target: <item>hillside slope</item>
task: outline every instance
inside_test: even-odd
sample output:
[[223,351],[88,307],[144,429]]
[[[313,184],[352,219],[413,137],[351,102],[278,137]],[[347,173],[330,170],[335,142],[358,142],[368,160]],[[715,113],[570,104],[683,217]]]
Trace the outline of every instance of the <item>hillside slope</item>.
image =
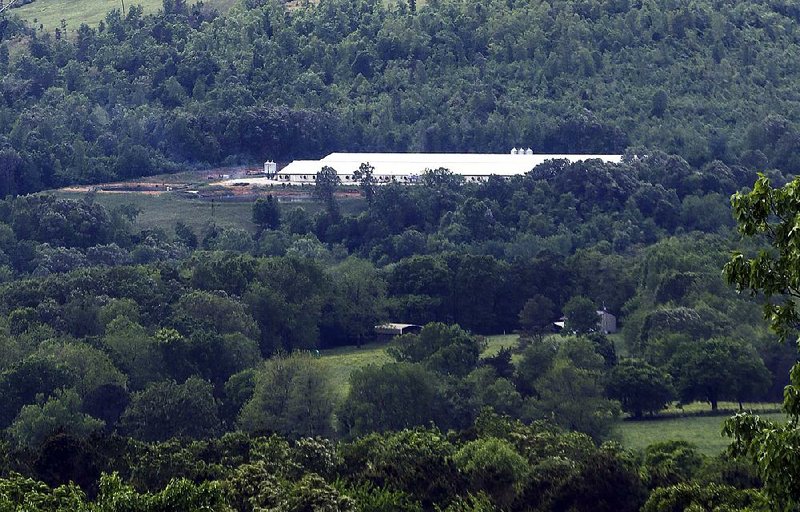
[[168,171],[182,166],[315,157],[334,150],[506,152],[511,146],[531,146],[538,152],[616,152],[643,146],[679,154],[698,167],[717,159],[754,168],[771,167],[794,171],[800,142],[797,127],[800,97],[798,8],[784,0],[754,2],[696,0],[686,3],[663,0],[633,2],[484,0],[476,2],[449,0],[430,2],[412,12],[404,2],[387,7],[381,0],[330,0],[288,11],[283,4],[250,0],[224,17],[215,18],[177,5],[154,17],[135,12],[106,20],[105,30],[83,29],[68,42],[10,23],[1,37],[27,41],[28,51],[14,51],[9,63],[0,44],[1,85],[0,130],[6,179],[0,193],[17,193],[80,182],[94,182]]
[[[53,31],[66,25],[67,31],[74,31],[83,23],[96,27],[100,21],[105,19],[108,12],[114,9],[122,9],[123,3],[119,0],[37,0],[33,2],[13,9],[13,13],[34,27],[42,30]],[[163,8],[163,0],[131,0],[124,3],[126,9],[136,6],[141,7],[145,14],[154,14]],[[207,0],[202,3],[207,7],[217,9],[224,12],[228,10],[233,3],[233,0]]]

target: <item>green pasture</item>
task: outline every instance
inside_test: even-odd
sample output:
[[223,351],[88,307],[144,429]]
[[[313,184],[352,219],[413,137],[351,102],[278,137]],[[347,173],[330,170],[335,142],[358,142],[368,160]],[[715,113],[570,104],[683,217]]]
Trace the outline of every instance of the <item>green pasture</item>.
[[517,344],[520,337],[516,334],[505,334],[501,335],[486,336],[486,346],[482,354],[483,357],[488,357],[496,355],[502,348],[514,348]]
[[356,347],[350,346],[321,351],[323,363],[330,373],[333,387],[341,397],[345,396],[349,387],[349,376],[355,370],[371,365],[381,365],[393,361],[386,351],[388,343],[372,343]]
[[[668,440],[683,440],[695,444],[700,452],[708,456],[714,456],[720,454],[730,443],[730,439],[721,435],[722,424],[729,416],[689,416],[641,421],[622,421],[615,427],[615,433],[625,448],[636,450],[642,450],[648,446],[655,443]],[[782,413],[771,412],[758,414],[762,417],[778,421],[786,420]]]
[[[29,4],[11,9],[11,13],[17,15],[37,29],[41,26],[45,30],[51,32],[60,27],[63,19],[66,24],[68,34],[76,31],[82,23],[95,27],[104,19],[109,11],[116,9],[122,11],[123,0],[36,0]],[[130,0],[123,3],[126,11],[133,6],[141,6],[145,14],[157,13],[163,6],[163,0]],[[226,13],[236,4],[237,0],[203,0],[204,5],[209,8],[217,9],[220,13]],[[287,4],[292,8],[297,8],[305,4],[302,0],[290,0]],[[420,8],[428,2],[425,0],[417,0],[417,8]],[[386,0],[386,5],[395,4],[394,0]],[[188,4],[195,4],[195,0],[188,0]]]
[[[252,233],[256,232],[256,227],[252,222],[252,201],[222,202],[187,198],[175,193],[166,193],[158,195],[151,195],[139,193],[96,193],[94,201],[109,209],[122,205],[135,205],[141,212],[136,220],[136,227],[140,229],[162,229],[169,233],[173,233],[176,222],[180,221],[192,228],[199,235],[207,225],[213,223],[221,227],[240,227]],[[312,201],[280,203],[284,212],[299,206],[307,210],[311,216],[320,210],[320,205]],[[341,210],[346,213],[353,213],[362,210],[366,202],[360,199],[342,199],[340,202]],[[81,199],[86,193],[66,192],[53,192],[60,197],[71,199]]]
[[[252,202],[223,202],[215,201],[213,204],[209,201],[185,198],[175,194],[167,193],[159,195],[151,195],[136,193],[96,193],[94,201],[109,209],[123,205],[135,205],[141,212],[136,220],[136,227],[140,229],[151,229],[160,228],[172,234],[177,221],[181,221],[199,234],[204,227],[212,223],[222,227],[239,227],[255,233],[256,228],[251,219],[252,213]],[[86,195],[81,193],[59,192],[55,195],[71,199],[79,199]]]
[[[719,455],[728,445],[730,440],[721,435],[722,424],[727,418],[728,414],[710,416],[710,406],[705,403],[697,403],[683,405],[680,409],[674,406],[662,412],[659,419],[650,419],[642,421],[620,421],[614,429],[615,436],[627,449],[642,450],[651,444],[667,440],[684,440],[695,444],[700,452],[709,456]],[[349,385],[348,380],[352,371],[371,365],[379,366],[392,361],[386,350],[391,343],[370,343],[359,348],[351,346],[321,351],[321,360],[330,373],[333,387],[341,397],[345,397]],[[494,355],[505,347],[512,347],[517,344],[518,336],[511,334],[487,336],[483,357]],[[786,418],[783,414],[775,411],[780,408],[780,404],[753,404],[744,404],[745,409],[766,418],[781,421]],[[720,402],[719,406],[722,411],[729,411],[731,415],[738,411],[738,404],[731,402]]]
[[[13,8],[10,12],[17,15],[38,29],[41,25],[46,31],[52,31],[60,27],[63,19],[66,23],[67,31],[72,32],[77,30],[83,22],[91,26],[97,26],[99,22],[105,18],[108,12],[114,9],[122,10],[123,0],[36,0],[32,3],[19,7]],[[123,3],[126,10],[135,5],[141,6],[145,14],[154,13],[163,8],[163,0],[132,0]],[[226,12],[233,4],[235,0],[205,0],[204,5]],[[190,4],[196,3],[190,0]]]
[[[382,365],[394,360],[385,352],[391,343],[373,343],[364,345],[360,348],[350,346],[321,351],[322,361],[331,373],[332,385],[340,396],[345,396],[349,386],[349,377],[352,371],[371,365]],[[496,354],[501,348],[514,346],[517,342],[518,335],[497,335],[487,337],[487,346],[483,353],[484,357]]]

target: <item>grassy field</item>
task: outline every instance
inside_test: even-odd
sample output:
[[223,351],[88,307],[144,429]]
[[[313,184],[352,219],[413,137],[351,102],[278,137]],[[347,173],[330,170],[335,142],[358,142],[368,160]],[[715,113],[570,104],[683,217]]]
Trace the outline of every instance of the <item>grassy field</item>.
[[[45,30],[51,32],[60,27],[63,19],[66,23],[67,32],[71,33],[77,30],[83,22],[91,26],[96,26],[105,18],[107,13],[114,9],[122,10],[123,0],[36,0],[29,4],[14,8],[10,11],[29,23],[37,29],[41,26]],[[133,5],[141,6],[145,14],[154,13],[163,8],[163,0],[130,0],[124,3],[126,12]],[[222,13],[227,13],[238,0],[203,0],[204,6],[216,9]],[[304,0],[290,0],[287,4],[290,9],[298,8],[304,5]],[[417,7],[420,8],[428,2],[424,0],[417,0]],[[387,5],[394,4],[394,0],[385,0]],[[191,0],[186,0],[189,5],[197,2]],[[317,3],[313,0],[308,3]]]
[[[696,414],[709,412],[710,405],[702,403],[693,403],[678,409],[673,407],[661,414],[674,416],[659,420],[637,421],[621,421],[615,428],[615,435],[625,447],[636,450],[641,450],[654,443],[666,440],[685,440],[695,444],[700,452],[709,456],[714,456],[722,452],[729,444],[729,439],[721,436],[721,427],[728,415],[712,416],[700,416]],[[322,361],[331,373],[334,387],[339,395],[344,397],[348,390],[348,379],[352,371],[371,365],[380,365],[393,361],[385,349],[391,345],[386,343],[373,343],[360,347],[345,347],[322,351]],[[518,340],[518,335],[496,335],[487,337],[487,345],[482,355],[486,357],[496,354],[501,348],[515,346]],[[781,413],[774,412],[781,404],[745,404],[745,409],[754,411],[764,417],[775,420],[782,420],[786,417]],[[736,403],[720,402],[720,409],[734,411],[739,407]]]
[[[694,403],[682,405],[678,408],[677,404],[673,404],[659,414],[662,416],[680,416],[704,414],[711,414],[711,409],[710,404],[706,402],[692,402]],[[743,407],[744,411],[759,413],[773,413],[780,412],[782,405],[781,403],[750,403],[744,402]],[[721,401],[718,405],[720,413],[727,413],[734,414],[739,411],[738,403],[734,402]]]
[[[189,199],[173,193],[150,195],[138,193],[97,193],[94,200],[108,209],[121,205],[133,205],[142,210],[136,221],[136,227],[140,229],[150,229],[159,228],[173,234],[176,222],[180,221],[192,228],[199,235],[205,226],[212,222],[221,227],[240,227],[252,233],[256,232],[256,227],[252,222],[252,202],[212,202],[205,200]],[[283,210],[285,211],[301,206],[312,215],[320,210],[320,204],[311,201],[303,202],[280,203]],[[341,210],[346,213],[354,213],[362,210],[365,203],[362,199],[344,199],[340,201]],[[71,199],[82,199],[85,193],[65,192],[60,191],[53,193],[60,197]]]
[[[387,343],[373,343],[364,345],[360,348],[350,346],[321,351],[322,361],[331,373],[334,387],[341,396],[345,396],[348,390],[350,373],[354,370],[371,365],[381,365],[393,360],[386,352],[386,348],[391,345]],[[483,353],[484,357],[496,354],[501,348],[516,345],[518,336],[514,335],[498,335],[487,337],[487,346]]]
[[[174,194],[150,195],[133,193],[129,194],[119,194],[97,193],[94,201],[109,209],[122,205],[134,205],[141,210],[136,222],[136,227],[143,229],[161,228],[172,234],[177,221],[182,221],[199,234],[204,227],[213,222],[222,227],[238,226],[253,233],[257,227],[251,222],[252,202],[212,202],[184,198]],[[58,196],[78,200],[86,194],[58,192]]]
[[322,361],[331,373],[333,386],[341,397],[346,396],[349,386],[349,376],[355,370],[371,365],[382,365],[394,360],[386,353],[387,343],[373,343],[364,345],[360,348],[350,346],[322,351]]
[[515,334],[506,334],[502,335],[495,335],[486,337],[487,344],[482,354],[483,357],[489,357],[497,354],[502,348],[511,348],[517,345],[519,338],[519,336]]
[[[636,450],[641,450],[654,443],[667,440],[684,440],[695,444],[700,452],[709,456],[719,455],[730,443],[730,439],[721,435],[722,424],[728,416],[687,416],[685,417],[646,421],[628,421],[620,422],[616,428],[615,433],[625,447]],[[760,415],[766,418],[779,421],[784,420],[785,416],[781,413],[765,413]]]
[[[93,27],[104,19],[107,13],[114,9],[122,10],[122,0],[36,0],[32,3],[10,10],[37,28],[42,25],[45,30],[52,31],[56,28],[61,26],[61,19],[65,20],[68,32],[76,31],[83,22]],[[126,10],[135,5],[140,5],[145,13],[154,13],[163,7],[163,0],[129,0],[125,5]],[[205,5],[215,8],[222,12],[226,12],[234,2],[234,0],[204,0]],[[190,0],[186,3],[192,4],[196,3]]]

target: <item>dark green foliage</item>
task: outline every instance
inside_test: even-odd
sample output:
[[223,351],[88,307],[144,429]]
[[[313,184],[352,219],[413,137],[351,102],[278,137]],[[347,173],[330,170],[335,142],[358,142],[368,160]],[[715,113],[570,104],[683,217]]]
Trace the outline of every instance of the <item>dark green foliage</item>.
[[587,335],[586,337],[593,345],[595,352],[603,358],[606,368],[610,369],[617,365],[618,361],[615,344],[607,335],[601,332],[594,332]]
[[271,258],[259,261],[255,275],[258,279],[249,286],[244,298],[261,330],[260,344],[262,352],[265,356],[279,350],[308,349],[316,347],[319,342],[319,320],[325,293],[330,286],[319,264],[310,259],[288,258]]
[[376,179],[373,175],[374,171],[374,167],[367,162],[360,165],[358,170],[354,171],[353,176],[353,180],[359,182],[359,185],[368,203],[372,204],[374,199],[375,191]]
[[334,220],[338,219],[339,213],[339,208],[334,195],[337,189],[341,185],[341,181],[335,169],[325,165],[320,171],[316,173],[315,178],[314,196],[323,203],[328,215],[328,220]]
[[255,380],[252,398],[246,402],[239,413],[238,424],[244,431],[259,433],[269,432],[294,437],[309,436],[327,436],[331,435],[332,415],[335,404],[327,370],[318,360],[307,353],[297,352],[290,355],[275,355],[255,371]]
[[370,366],[353,372],[350,377],[350,391],[342,406],[341,411],[337,414],[344,434],[354,436],[376,431],[396,430],[432,423],[444,426],[448,425],[453,421],[448,410],[448,405],[444,396],[440,377],[420,364],[402,362],[385,365],[381,367]]
[[696,447],[690,443],[683,441],[665,441],[646,447],[643,464],[647,483],[649,488],[654,489],[660,487],[665,487],[691,481],[698,473],[703,463],[703,457],[696,451]]
[[281,214],[280,209],[273,195],[269,194],[266,199],[259,199],[253,204],[252,211],[252,219],[254,223],[262,228],[269,229],[276,229],[280,227],[281,221]]
[[[599,511],[606,512],[622,511],[633,512],[640,510],[647,496],[646,488],[630,462],[613,451],[600,449],[592,453],[584,460],[580,470],[564,483],[552,499],[551,510]],[[618,489],[625,489],[625,493],[620,493]]]
[[338,512],[347,512],[355,510],[355,504],[349,497],[341,495],[336,489],[326,483],[322,477],[312,473],[306,475],[284,491],[283,495],[278,498],[276,505],[277,509],[289,512],[302,512],[308,510]]
[[24,405],[33,403],[37,395],[48,396],[58,389],[70,385],[73,381],[73,377],[63,365],[48,359],[31,357],[11,367],[0,374],[0,425],[4,428],[9,426]]
[[558,351],[558,346],[552,340],[535,340],[528,343],[523,350],[521,358],[516,367],[516,377],[517,387],[524,393],[534,395],[539,395],[535,385],[536,381],[549,371],[552,367]]
[[[789,355],[770,353],[770,336],[749,311],[753,304],[723,287],[719,267],[732,247],[726,196],[755,177],[737,163],[765,169],[779,182],[797,167],[795,11],[780,3],[432,3],[419,7],[338,0],[288,10],[275,2],[248,1],[225,18],[167,1],[160,16],[113,12],[98,31],[83,25],[73,37],[28,32],[12,18],[0,28],[0,194],[15,195],[71,183],[91,183],[171,171],[186,167],[319,156],[332,150],[507,151],[509,143],[532,145],[537,152],[621,152],[630,142],[649,149],[632,149],[621,164],[549,162],[518,178],[468,183],[444,168],[425,172],[419,187],[376,186],[366,161],[357,174],[368,203],[336,204],[336,180],[327,168],[319,192],[328,211],[313,218],[304,209],[283,212],[274,200],[255,204],[252,218],[267,229],[257,242],[243,228],[212,224],[202,235],[204,252],[188,253],[198,245],[197,234],[177,224],[174,241],[160,228],[140,231],[131,206],[105,210],[90,193],[83,201],[25,195],[0,203],[0,413],[8,433],[36,445],[58,428],[82,434],[97,427],[97,417],[112,431],[130,390],[134,395],[117,431],[148,439],[211,437],[237,423],[251,431],[280,431],[290,439],[319,434],[347,437],[430,424],[454,433],[429,430],[369,437],[335,448],[329,440],[298,440],[296,443],[239,436],[189,443],[178,439],[164,444],[97,440],[109,461],[96,462],[85,445],[65,437],[42,452],[38,466],[22,452],[0,447],[0,468],[38,472],[53,484],[74,478],[93,493],[100,465],[122,477],[103,477],[99,498],[133,509],[220,508],[635,510],[644,500],[642,483],[627,453],[597,448],[589,437],[536,423],[532,427],[497,420],[464,431],[483,408],[607,437],[618,407],[604,396],[607,381],[627,372],[628,362],[615,370],[616,352],[608,338],[593,334],[582,340],[543,337],[560,310],[579,320],[572,297],[591,297],[580,332],[597,331],[596,307],[607,307],[621,318],[627,344],[620,347],[648,361],[617,385],[621,402],[634,412],[658,410],[666,399],[662,368],[672,371],[685,399],[716,399],[707,390],[720,386],[736,400],[764,399],[767,377],[759,356],[774,372]],[[481,342],[456,326],[435,323],[395,352],[401,363],[355,372],[332,432],[336,395],[316,362],[272,376],[252,368],[279,350],[296,350],[367,342],[374,324],[385,320],[454,323],[477,333],[510,332],[522,326],[537,340],[523,342],[520,360],[506,352],[480,362]],[[792,446],[788,430],[761,421],[738,418],[740,444],[767,474],[767,488],[780,497],[792,494],[792,456],[758,440],[771,435]],[[791,248],[795,207],[791,190],[775,195],[761,181],[754,196],[737,196],[738,217],[752,235],[768,222],[786,222],[769,235]],[[741,287],[777,295],[797,287],[772,278],[792,275],[796,258],[735,260],[730,268]],[[647,453],[642,471],[651,487],[697,478],[690,447],[668,446]],[[55,492],[10,478],[0,495],[16,500],[28,489],[78,511],[84,499],[74,487]],[[772,301],[777,327],[795,324],[792,302]],[[742,486],[760,485],[745,472],[728,476]],[[658,399],[642,405],[632,391],[651,391]]]
[[422,363],[431,370],[446,375],[464,376],[477,366],[482,347],[480,339],[469,334],[456,325],[448,325],[440,323],[432,323],[425,325],[419,334],[411,334],[405,335],[397,340],[397,345],[390,348],[390,352],[396,360],[414,363]]
[[[774,188],[766,176],[760,175],[751,192],[734,194],[731,201],[740,232],[748,237],[763,236],[769,244],[768,248],[761,249],[756,256],[748,257],[737,251],[723,269],[726,279],[739,290],[763,297],[765,318],[769,320],[771,327],[783,341],[790,335],[796,333],[798,316],[795,298],[799,276],[797,270],[797,245],[794,238],[796,217],[798,212],[797,191],[800,181],[795,179],[781,188]],[[796,483],[798,471],[796,424],[800,415],[800,366],[796,363],[790,371],[790,383],[785,387],[783,406],[789,421],[784,425],[761,419],[757,416],[740,414],[727,421],[723,432],[734,439],[730,453],[742,456],[754,464],[764,482],[764,491],[771,505],[787,509],[796,508],[800,500],[800,490]]]
[[583,334],[595,331],[599,328],[599,318],[596,305],[589,299],[582,296],[578,296],[570,299],[564,306],[564,316],[566,317],[565,328],[566,332],[571,332]]
[[716,484],[702,485],[695,483],[689,484],[680,484],[655,490],[642,508],[642,512],[681,512],[694,508],[705,510],[730,510],[743,509],[766,512],[771,509],[765,497],[755,490],[740,490],[730,486],[724,486]]
[[507,379],[512,379],[514,376],[515,366],[512,362],[512,352],[510,348],[502,348],[498,353],[492,356],[483,358],[481,362],[483,365],[491,367],[497,376]]
[[[782,3],[718,5],[704,0],[690,9],[678,4],[560,3],[556,6],[488,3],[480,8],[448,1],[417,7],[415,1],[388,6],[374,2],[313,4],[289,11],[280,3],[249,1],[246,9],[217,18],[211,9],[165,7],[169,15],[143,15],[139,9],[107,17],[102,30],[78,26],[73,37],[51,37],[5,19],[5,37],[28,40],[26,53],[7,50],[16,44],[4,42],[0,54],[6,104],[0,114],[0,195],[30,192],[68,184],[107,181],[178,169],[186,163],[219,164],[228,161],[291,160],[343,149],[504,152],[520,142],[544,153],[621,152],[630,144],[678,153],[697,166],[716,160],[752,162],[756,152],[769,167],[796,168],[797,128],[791,113],[796,72],[790,63],[797,44],[790,30],[796,15]],[[612,178],[610,188],[588,180],[573,181],[604,200],[617,201],[626,188]],[[628,72],[649,62],[649,73]]]
[[192,439],[206,437],[219,429],[218,405],[213,396],[211,384],[193,376],[181,385],[171,381],[153,383],[144,390],[133,394],[130,405],[123,415],[121,421],[121,428],[133,437],[147,441],[163,440],[175,437]]
[[198,240],[197,236],[191,228],[182,222],[178,221],[175,226],[175,231],[176,239],[191,249],[194,249],[198,247]]
[[407,493],[389,488],[384,488],[378,487],[368,481],[357,485],[345,487],[345,493],[352,498],[357,505],[359,510],[371,512],[422,512],[422,508],[419,502],[415,500]]
[[681,352],[675,355],[670,365],[674,368],[679,395],[685,403],[699,399],[710,402],[713,410],[717,410],[717,402],[726,399],[734,400],[740,403],[761,395],[767,388],[771,376],[753,347],[743,342],[726,338],[716,338],[683,346]]
[[181,297],[174,307],[172,324],[187,334],[200,329],[213,329],[222,334],[230,334],[239,333],[251,339],[258,339],[260,333],[257,325],[241,303],[223,294],[216,294],[200,291],[195,291]]
[[639,360],[624,360],[610,372],[607,388],[608,397],[621,401],[622,409],[637,418],[641,418],[644,412],[652,414],[656,413],[665,407],[672,400],[674,393],[668,375],[647,363]]
[[660,118],[664,116],[668,107],[668,103],[669,99],[667,92],[662,89],[658,89],[653,96],[652,101],[651,113],[655,116]]
[[224,397],[222,401],[221,412],[221,418],[230,424],[234,423],[242,408],[252,397],[255,389],[255,369],[252,368],[242,371],[231,376],[226,382],[224,386]]
[[118,384],[114,383],[103,384],[91,390],[83,397],[81,407],[81,412],[103,421],[107,429],[113,429],[130,402],[130,395],[126,389]]
[[519,321],[522,328],[527,332],[536,335],[552,332],[554,327],[553,323],[558,318],[555,306],[552,300],[541,295],[536,295],[526,301],[524,307],[519,314]]
[[18,239],[26,239],[49,243],[56,246],[73,247],[87,247],[110,242],[113,233],[110,218],[105,209],[88,201],[69,201],[45,195],[20,197],[14,200],[11,207],[10,222]]
[[74,482],[84,490],[90,492],[96,492],[100,471],[98,465],[98,459],[102,456],[90,442],[64,433],[57,433],[45,440],[38,448],[34,466],[37,476],[44,482],[53,487],[64,485]]
[[328,346],[355,344],[359,345],[366,340],[373,339],[374,328],[384,316],[384,305],[386,301],[386,284],[379,272],[370,262],[354,258],[349,258],[330,269],[328,273],[331,284],[330,298],[323,310],[320,334],[324,344]]
[[597,439],[603,439],[609,434],[613,420],[619,413],[617,403],[606,399],[604,389],[604,360],[596,351],[593,343],[583,338],[567,338],[559,343],[550,338],[542,342],[533,342],[525,350],[518,367],[517,387],[523,393],[531,395],[534,400],[530,402],[531,410],[526,413],[532,418],[549,419],[566,428],[586,433]]
[[85,438],[97,432],[103,428],[103,422],[87,415],[80,411],[81,402],[78,394],[72,389],[58,389],[45,401],[23,406],[13,423],[8,428],[7,432],[19,449],[31,449],[40,445],[49,437],[58,432],[65,432],[76,436]]
[[455,455],[456,464],[469,480],[471,488],[484,491],[502,508],[508,508],[519,495],[530,472],[529,464],[522,456],[517,453],[511,443],[501,439],[493,438],[486,438],[467,443]]
[[351,479],[370,481],[379,486],[390,486],[406,493],[421,501],[424,506],[445,502],[455,494],[462,485],[454,458],[457,448],[438,430],[413,429],[389,434],[371,434],[355,441],[344,448],[343,453],[345,470]]

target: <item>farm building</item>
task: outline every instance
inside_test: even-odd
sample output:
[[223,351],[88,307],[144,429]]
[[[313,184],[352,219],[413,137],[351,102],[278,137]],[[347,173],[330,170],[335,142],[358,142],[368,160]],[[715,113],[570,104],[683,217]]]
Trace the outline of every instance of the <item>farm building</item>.
[[380,341],[385,341],[400,335],[413,333],[414,334],[418,334],[422,328],[420,325],[413,324],[391,323],[387,323],[375,326],[375,333]]
[[571,162],[594,159],[615,163],[621,161],[622,155],[584,155],[534,154],[531,149],[523,150],[514,149],[508,154],[411,153],[333,153],[319,160],[295,160],[278,172],[274,179],[279,183],[296,184],[314,184],[316,174],[326,165],[336,170],[343,184],[348,185],[357,184],[354,174],[363,163],[368,163],[374,168],[373,175],[378,184],[394,182],[412,184],[417,182],[426,170],[444,168],[456,174],[461,175],[469,182],[485,181],[489,176],[494,175],[507,177],[524,174],[548,160],[563,159]]

